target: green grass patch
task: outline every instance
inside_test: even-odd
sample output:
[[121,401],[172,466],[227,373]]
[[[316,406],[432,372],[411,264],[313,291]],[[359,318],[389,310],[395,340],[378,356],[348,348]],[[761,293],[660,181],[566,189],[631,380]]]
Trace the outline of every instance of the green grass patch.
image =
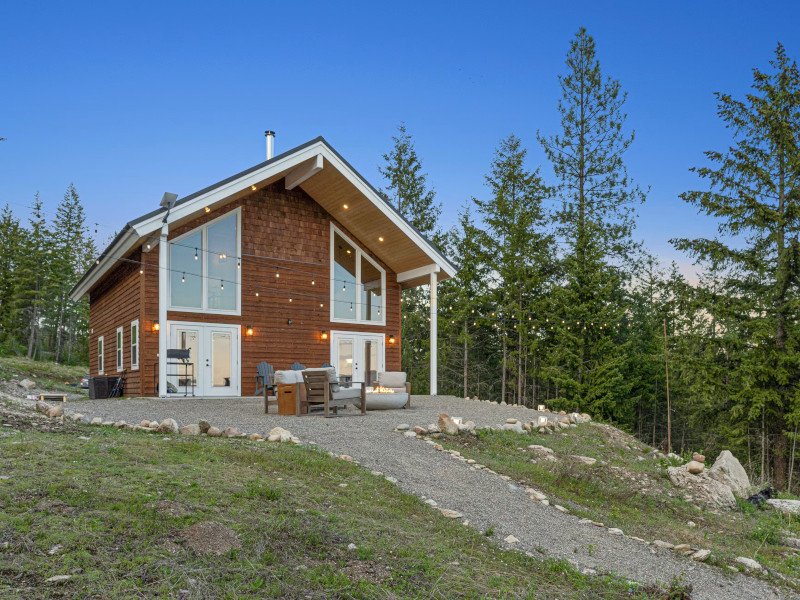
[[89,372],[88,365],[66,365],[53,362],[32,360],[22,357],[13,356],[11,357],[0,357],[0,377],[7,379],[15,377],[21,380],[27,378],[37,383],[37,388],[55,392],[60,391],[78,393],[87,393],[79,388],[68,385],[70,383],[80,383],[81,378]]
[[[234,440],[156,436],[104,428],[82,428],[91,440],[79,440],[75,434],[25,432],[0,439],[0,473],[10,477],[0,481],[0,597],[11,600],[27,598],[301,598],[473,598],[650,599],[659,597],[654,589],[634,589],[610,577],[583,577],[563,561],[527,557],[522,553],[502,550],[470,528],[447,519],[423,503],[363,469],[309,448]],[[202,521],[216,521],[235,531],[243,546],[222,556],[197,554],[181,541],[180,531]],[[66,582],[49,584],[44,580],[56,574],[72,575]]]
[[[522,435],[511,432],[481,430],[477,436],[442,436],[438,441],[447,448],[457,450],[464,456],[547,494],[551,502],[563,505],[573,513],[621,529],[627,534],[650,540],[660,539],[675,544],[683,543],[712,550],[712,562],[731,565],[737,556],[754,557],[767,567],[781,572],[789,578],[787,585],[800,590],[800,558],[781,543],[788,534],[800,538],[800,521],[770,510],[759,509],[744,501],[739,501],[737,510],[713,512],[686,500],[683,491],[673,487],[667,476],[664,463],[647,457],[648,447],[627,434],[604,424],[589,424],[550,435],[542,434]],[[559,460],[552,462],[537,458],[526,446],[536,444],[552,448]],[[598,459],[592,467],[569,459],[570,454]],[[688,526],[691,520],[697,527]]]

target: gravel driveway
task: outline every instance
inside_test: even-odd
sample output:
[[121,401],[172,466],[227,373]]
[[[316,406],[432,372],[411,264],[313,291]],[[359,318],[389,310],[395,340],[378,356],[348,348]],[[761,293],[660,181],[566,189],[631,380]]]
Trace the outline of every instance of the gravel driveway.
[[322,448],[338,454],[349,454],[368,469],[380,471],[397,479],[400,487],[405,491],[434,500],[439,507],[460,511],[473,527],[483,529],[493,523],[495,541],[507,546],[502,540],[510,534],[519,539],[512,547],[524,551],[543,550],[551,556],[568,560],[580,569],[591,568],[601,572],[612,572],[635,581],[668,585],[676,576],[693,585],[695,600],[757,599],[762,600],[795,597],[782,594],[762,581],[700,563],[625,537],[611,535],[604,529],[578,523],[578,518],[530,500],[523,490],[483,470],[477,470],[426,443],[393,431],[399,423],[425,426],[436,421],[440,412],[469,419],[481,426],[499,424],[511,417],[526,421],[536,418],[538,413],[530,409],[500,406],[443,396],[414,396],[411,410],[382,411],[360,416],[353,410],[338,418],[263,415],[263,401],[258,399],[175,399],[89,400],[69,403],[65,412],[137,423],[143,420],[174,418],[181,426],[204,419],[218,427],[233,426],[246,433],[266,433],[274,426],[281,426],[307,442],[313,441]]

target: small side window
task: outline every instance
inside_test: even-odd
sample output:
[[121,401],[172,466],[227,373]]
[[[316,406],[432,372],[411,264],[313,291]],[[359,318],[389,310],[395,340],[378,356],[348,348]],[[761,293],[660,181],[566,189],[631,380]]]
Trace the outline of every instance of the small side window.
[[131,324],[131,369],[135,370],[139,368],[139,320],[134,320]]
[[103,376],[104,372],[104,337],[100,336],[97,341],[98,361],[98,374]]
[[118,327],[116,335],[116,369],[118,372],[123,370],[124,366],[123,361],[123,351],[124,327]]

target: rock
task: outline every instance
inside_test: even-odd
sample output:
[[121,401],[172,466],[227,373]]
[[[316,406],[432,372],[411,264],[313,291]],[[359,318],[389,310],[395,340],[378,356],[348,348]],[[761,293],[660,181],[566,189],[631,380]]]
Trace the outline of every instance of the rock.
[[238,429],[235,427],[226,427],[222,432],[222,436],[225,437],[230,438],[237,437],[239,434]]
[[[270,430],[267,439],[271,442],[279,442],[283,443],[290,442],[292,438],[291,432],[281,427],[275,427]],[[348,462],[352,462],[352,458],[351,456]],[[343,456],[339,458],[341,458],[344,460]]]
[[533,489],[529,488],[525,491],[529,493],[529,496],[532,500],[541,501],[547,500],[547,496],[541,492]]
[[402,424],[397,425],[396,430],[399,431],[406,431],[410,429],[410,425],[404,423]]
[[127,424],[124,420],[122,420],[114,422],[113,426],[117,428],[124,428],[128,425]]
[[348,544],[347,548],[349,551],[353,551],[358,550],[357,544],[351,543],[349,544]]
[[139,425],[144,428],[149,428],[150,426],[150,421],[145,419],[146,420],[142,420]]
[[514,419],[514,423],[507,423],[502,425],[502,430],[507,431],[511,431],[520,434],[525,434],[525,431],[521,423]]
[[163,433],[174,433],[178,432],[178,424],[174,419],[168,418],[162,421],[157,428],[158,432]]
[[668,467],[667,473],[673,485],[690,493],[705,505],[713,508],[734,509],[736,504],[731,488],[710,477],[708,470],[698,475],[692,475],[682,467]]
[[198,422],[198,426],[201,433],[207,433],[211,426],[209,422],[205,420],[201,420]]
[[709,558],[711,554],[711,550],[705,549],[701,549],[691,554],[691,559],[697,562],[705,562]]
[[730,451],[724,450],[719,455],[713,465],[708,471],[709,477],[727,486],[737,495],[741,497],[747,497],[750,486],[749,477],[740,463]]
[[439,509],[442,515],[447,518],[454,518],[452,519],[460,518],[464,515],[463,514],[457,511],[452,510],[448,509]]
[[72,575],[55,575],[45,580],[45,582],[50,583],[58,583],[66,581],[72,578]]
[[90,425],[94,425],[97,426],[102,424],[104,420],[100,417],[95,417],[91,419],[90,424]]
[[688,521],[687,524],[687,526],[691,528],[695,528],[697,526],[695,522],[691,521]]
[[427,428],[428,432],[431,434],[441,433],[441,430],[438,425],[434,424],[429,424]]
[[535,444],[532,444],[527,447],[537,458],[541,458],[550,461],[556,461],[557,459],[554,452],[551,448]]
[[701,462],[693,460],[685,465],[686,469],[690,474],[697,475],[701,474],[705,470],[705,465]]
[[104,420],[106,421],[102,421],[101,425],[104,426],[109,427],[114,425],[114,422],[110,420]]
[[459,431],[458,426],[446,413],[441,413],[438,418],[438,426],[442,432],[451,435],[457,435]]
[[23,388],[28,389],[29,389],[33,388],[36,384],[32,381],[26,378],[18,382],[18,385]]
[[50,408],[47,412],[47,417],[54,418],[63,416],[63,405],[59,404]]
[[670,543],[660,540],[654,540],[653,545],[659,548],[670,550],[674,549],[674,545]]
[[690,548],[690,544],[678,544],[673,547],[673,551],[678,552],[684,552]]
[[586,413],[581,413],[581,417],[584,422],[590,422],[592,419],[590,415]]
[[706,459],[705,455],[704,455],[697,453],[693,453],[692,458],[693,461],[698,461],[696,462],[704,463]]
[[504,540],[506,543],[511,544],[519,542],[519,539],[512,535],[508,535]]
[[77,423],[82,421],[84,417],[84,415],[80,413],[74,413],[71,417],[72,421]]
[[262,435],[257,433],[253,433],[248,436],[248,439],[255,441],[258,441],[263,439],[263,437]]
[[56,544],[48,550],[48,555],[53,555],[57,554],[63,549],[63,545],[61,544]]
[[416,432],[412,431],[407,431],[403,432],[403,434],[405,437],[416,438],[417,434]]
[[786,546],[792,548],[796,549],[800,549],[800,538],[792,537],[791,536],[786,538],[785,543]]
[[385,479],[388,482],[392,484],[397,484],[398,482],[399,481],[395,478],[391,476],[386,476]]
[[800,514],[800,500],[778,499],[769,499],[765,501],[767,505],[780,512],[787,515]]
[[201,431],[199,424],[190,424],[182,427],[178,430],[180,434],[190,436],[195,436],[200,435]]
[[429,431],[424,428],[419,426],[415,426],[413,430],[416,434],[421,435],[427,435]]
[[617,528],[610,528],[607,530],[609,534],[614,535],[621,536],[623,535],[623,531],[621,529]]
[[212,426],[206,432],[208,437],[221,437],[222,433],[222,431],[221,430],[217,428]]
[[747,570],[754,571],[761,571],[763,568],[761,564],[755,560],[750,558],[744,557],[736,557],[736,562],[744,566]]
[[183,530],[179,535],[193,551],[199,554],[208,554],[225,555],[233,549],[241,548],[241,544],[235,532],[219,523],[212,521],[207,521],[195,524]]
[[35,405],[35,410],[40,413],[43,414],[47,414],[51,408],[50,405],[42,401],[37,401]]
[[506,421],[507,424],[515,424],[519,421],[515,418],[507,418]]
[[591,466],[597,463],[597,459],[590,457],[583,456],[579,455],[570,455],[570,458],[576,462],[578,462],[588,466]]
[[345,456],[344,454],[339,456],[340,459],[346,462],[353,462],[353,460],[354,460],[352,456],[346,455]]
[[562,506],[557,504],[554,504],[553,507],[554,508],[560,512],[567,514],[569,513],[569,510]]
[[475,423],[472,421],[468,421],[466,422],[458,425],[459,431],[462,432],[466,432],[471,433],[475,431]]

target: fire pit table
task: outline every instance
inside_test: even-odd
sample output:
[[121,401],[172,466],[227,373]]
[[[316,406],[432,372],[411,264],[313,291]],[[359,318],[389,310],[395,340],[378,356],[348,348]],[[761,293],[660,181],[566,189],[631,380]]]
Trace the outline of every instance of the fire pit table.
[[368,387],[365,394],[367,410],[384,410],[399,409],[405,407],[409,399],[409,395],[406,393],[393,392],[384,388],[376,388],[372,389]]

